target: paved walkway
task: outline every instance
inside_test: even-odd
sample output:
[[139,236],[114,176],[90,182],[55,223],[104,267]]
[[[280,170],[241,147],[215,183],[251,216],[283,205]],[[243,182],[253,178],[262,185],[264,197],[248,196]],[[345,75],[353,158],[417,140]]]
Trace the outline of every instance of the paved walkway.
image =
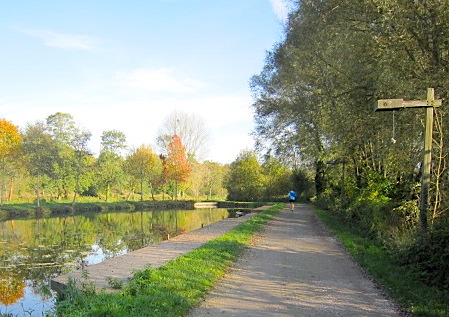
[[228,274],[205,299],[200,306],[192,311],[189,317],[219,316],[255,317],[268,316],[312,316],[316,317],[327,316],[400,316],[395,307],[351,259],[342,247],[325,229],[309,205],[298,205],[293,212],[287,209],[278,214],[275,220],[271,221],[263,232],[237,262]]

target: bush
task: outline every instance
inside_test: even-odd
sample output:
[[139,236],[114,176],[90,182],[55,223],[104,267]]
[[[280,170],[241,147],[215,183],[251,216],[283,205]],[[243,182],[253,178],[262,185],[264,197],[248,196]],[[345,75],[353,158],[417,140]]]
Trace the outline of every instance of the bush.
[[449,289],[449,229],[446,224],[441,226],[441,224],[426,234],[421,234],[417,236],[415,240],[400,253],[399,261],[401,265],[406,265],[415,271],[419,272],[422,281],[429,285],[447,289]]

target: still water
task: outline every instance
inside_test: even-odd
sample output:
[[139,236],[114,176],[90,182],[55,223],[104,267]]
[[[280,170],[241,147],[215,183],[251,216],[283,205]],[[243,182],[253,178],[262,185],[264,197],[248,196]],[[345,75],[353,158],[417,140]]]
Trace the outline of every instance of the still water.
[[56,294],[50,289],[50,280],[58,275],[67,273],[78,268],[83,263],[89,265],[100,263],[106,259],[125,254],[173,236],[205,226],[228,217],[229,213],[226,209],[198,209],[194,210],[177,210],[99,213],[76,215],[64,217],[5,221],[0,223],[0,316],[13,316],[42,317],[53,310]]

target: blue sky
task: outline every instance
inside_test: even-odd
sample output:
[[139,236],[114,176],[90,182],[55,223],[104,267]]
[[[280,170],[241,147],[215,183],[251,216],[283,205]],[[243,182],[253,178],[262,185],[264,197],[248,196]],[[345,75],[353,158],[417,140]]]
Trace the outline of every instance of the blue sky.
[[282,39],[286,10],[285,0],[107,0],[49,1],[47,0],[0,1],[0,39],[2,46],[0,53],[0,116],[23,128],[26,124],[41,120],[56,112],[70,113],[79,126],[92,132],[91,148],[94,153],[98,153],[102,131],[115,129],[126,133],[128,145],[136,147],[142,144],[154,144],[157,132],[164,118],[173,111],[193,113],[203,118],[210,131],[209,154],[207,158],[222,163],[230,163],[241,150],[251,148],[253,143],[250,133],[253,128],[251,92],[248,83],[251,76],[261,71],[266,52]]

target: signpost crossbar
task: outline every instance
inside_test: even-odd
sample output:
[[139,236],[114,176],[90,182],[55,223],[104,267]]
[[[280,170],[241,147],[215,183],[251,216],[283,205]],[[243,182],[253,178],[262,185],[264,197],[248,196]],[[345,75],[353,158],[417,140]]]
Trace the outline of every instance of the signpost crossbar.
[[426,100],[417,100],[405,101],[402,99],[382,99],[378,100],[375,106],[375,111],[387,111],[404,108],[419,108],[436,107],[440,107],[444,101],[441,99],[437,99],[432,101]]

